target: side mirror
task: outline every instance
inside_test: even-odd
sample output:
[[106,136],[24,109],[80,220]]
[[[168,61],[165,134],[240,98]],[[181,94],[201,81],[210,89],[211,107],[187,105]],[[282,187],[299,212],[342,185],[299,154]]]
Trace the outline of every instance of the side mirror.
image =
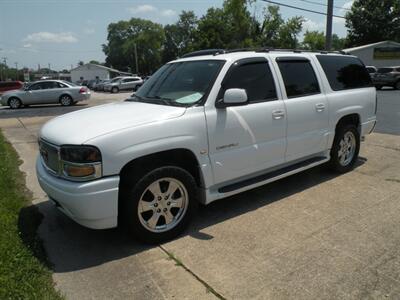
[[241,89],[234,88],[230,89],[227,89],[224,94],[222,101],[221,100],[217,102],[217,107],[221,108],[231,106],[236,106],[245,105],[249,102],[248,101],[247,93],[245,89]]

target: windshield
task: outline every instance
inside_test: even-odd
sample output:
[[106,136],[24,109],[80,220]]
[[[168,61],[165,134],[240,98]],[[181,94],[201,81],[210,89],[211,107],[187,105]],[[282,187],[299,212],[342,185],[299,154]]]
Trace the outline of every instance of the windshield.
[[208,92],[225,61],[217,60],[202,60],[200,61],[195,61],[179,62],[167,64],[160,68],[154,75],[149,78],[130,100],[155,102],[159,104],[185,106],[189,106],[199,102]]
[[113,83],[118,81],[122,78],[118,77],[113,79],[109,82],[112,83]]
[[380,68],[376,71],[379,73],[389,73],[393,71],[393,68]]

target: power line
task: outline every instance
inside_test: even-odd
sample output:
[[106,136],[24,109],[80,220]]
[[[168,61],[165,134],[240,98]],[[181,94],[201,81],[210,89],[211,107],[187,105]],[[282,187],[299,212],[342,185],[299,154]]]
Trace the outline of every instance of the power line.
[[[299,7],[286,4],[284,4],[269,0],[262,0],[262,1],[270,3],[281,6],[288,7],[293,9],[302,10],[300,11],[305,11],[317,14],[324,15],[326,16],[328,14],[321,12],[308,9],[301,8]],[[333,16],[333,17],[345,19],[345,17],[344,16],[334,15]]]
[[[315,2],[316,1],[304,0],[298,0],[306,3],[307,3],[323,6],[327,7],[327,4],[323,3]],[[351,9],[337,6],[333,6],[333,8],[341,9],[349,11],[351,11]]]

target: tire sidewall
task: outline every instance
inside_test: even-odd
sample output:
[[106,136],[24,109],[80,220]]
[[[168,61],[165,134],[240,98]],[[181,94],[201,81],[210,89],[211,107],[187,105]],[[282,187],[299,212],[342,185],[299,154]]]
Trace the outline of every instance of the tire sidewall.
[[115,87],[114,86],[111,90],[112,93],[118,93],[119,92],[119,88]]
[[[126,228],[137,238],[147,243],[160,243],[173,238],[183,232],[190,222],[194,215],[198,204],[198,192],[196,182],[190,173],[183,169],[175,166],[164,166],[153,170],[144,175],[134,186],[126,191],[126,195],[121,198],[123,202],[122,208],[123,222]],[[185,214],[179,223],[175,227],[168,231],[159,233],[152,232],[146,229],[140,222],[138,214],[138,206],[140,198],[145,189],[152,183],[157,180],[166,177],[174,178],[182,182],[186,189],[188,194],[188,204]]]
[[[338,172],[343,173],[347,172],[354,168],[354,166],[358,158],[360,147],[360,135],[357,129],[354,125],[344,125],[338,129],[334,139],[333,145],[331,151],[331,157],[330,164],[333,169]],[[348,165],[344,166],[340,164],[339,160],[338,153],[340,146],[340,142],[344,135],[350,131],[354,134],[356,141],[356,148],[353,157],[351,161]]]

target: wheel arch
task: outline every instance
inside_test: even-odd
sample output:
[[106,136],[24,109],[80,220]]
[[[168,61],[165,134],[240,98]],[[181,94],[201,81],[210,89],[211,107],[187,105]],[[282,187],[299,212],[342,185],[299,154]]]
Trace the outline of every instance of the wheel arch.
[[72,100],[73,102],[74,100],[73,96],[69,93],[63,92],[65,93],[63,93],[59,96],[58,100],[61,101],[61,98],[64,96],[69,96]]
[[338,130],[338,129],[345,125],[352,124],[356,126],[356,127],[360,134],[361,132],[361,118],[359,114],[357,113],[353,113],[342,116],[337,122],[335,128],[335,134]]
[[10,100],[14,98],[19,100],[23,106],[23,104],[24,104],[22,99],[20,97],[12,95],[13,96],[10,96],[7,100],[7,104],[9,105],[10,104]]

